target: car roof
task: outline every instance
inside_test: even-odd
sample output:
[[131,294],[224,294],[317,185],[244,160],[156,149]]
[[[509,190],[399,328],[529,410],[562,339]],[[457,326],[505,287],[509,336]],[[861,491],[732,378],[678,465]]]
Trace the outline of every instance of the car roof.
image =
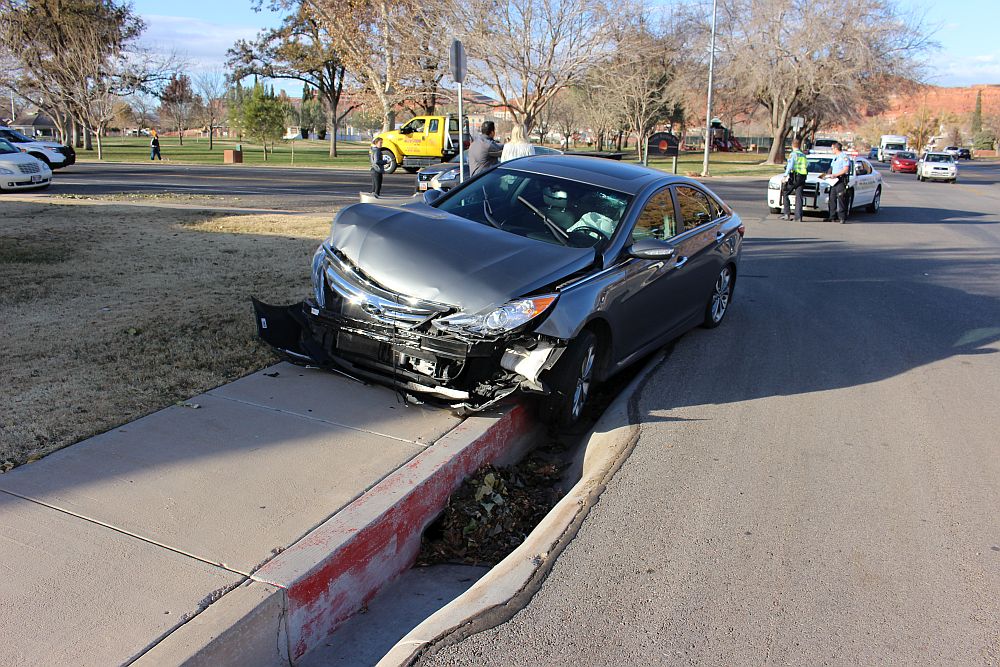
[[650,168],[601,157],[557,155],[523,157],[501,164],[502,168],[554,176],[571,180],[609,188],[623,193],[635,195],[655,181],[671,182],[671,179],[680,182],[687,180],[681,177],[675,177]]

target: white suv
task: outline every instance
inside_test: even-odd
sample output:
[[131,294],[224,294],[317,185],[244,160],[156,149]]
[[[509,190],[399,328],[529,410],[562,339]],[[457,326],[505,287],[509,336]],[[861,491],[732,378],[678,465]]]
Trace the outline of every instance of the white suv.
[[27,153],[45,163],[52,169],[67,167],[75,163],[77,157],[73,148],[51,141],[44,141],[36,140],[8,127],[0,126],[0,138],[12,144],[23,152]]
[[951,154],[944,152],[928,152],[923,155],[917,164],[917,177],[919,181],[932,180],[942,180],[953,183],[956,182],[958,171],[955,159]]

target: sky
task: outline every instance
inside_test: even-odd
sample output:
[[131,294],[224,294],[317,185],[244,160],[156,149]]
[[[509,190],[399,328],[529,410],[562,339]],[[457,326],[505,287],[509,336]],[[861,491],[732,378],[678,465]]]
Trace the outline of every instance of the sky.
[[[188,61],[192,72],[223,68],[226,50],[237,40],[253,38],[261,28],[273,27],[280,23],[281,15],[267,11],[253,12],[250,0],[133,0],[134,9],[146,20],[148,26],[142,40],[157,51],[175,50]],[[978,83],[1000,83],[1000,0],[897,0],[901,8],[924,14],[928,25],[936,28],[934,38],[942,48],[927,53],[929,83],[945,86],[965,86]],[[285,87],[290,95],[300,94],[300,84],[293,82],[281,82],[278,87]],[[851,3],[865,0],[849,0],[844,2],[844,9],[849,13]]]

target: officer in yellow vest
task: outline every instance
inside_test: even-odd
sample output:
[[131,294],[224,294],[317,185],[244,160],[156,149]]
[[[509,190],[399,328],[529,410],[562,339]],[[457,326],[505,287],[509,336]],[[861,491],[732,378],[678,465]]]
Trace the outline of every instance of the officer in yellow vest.
[[791,220],[789,195],[794,192],[795,198],[795,220],[802,222],[802,210],[803,188],[806,182],[807,174],[807,160],[805,155],[801,150],[801,140],[797,138],[792,141],[792,150],[787,161],[785,172],[786,179],[782,191],[783,220]]

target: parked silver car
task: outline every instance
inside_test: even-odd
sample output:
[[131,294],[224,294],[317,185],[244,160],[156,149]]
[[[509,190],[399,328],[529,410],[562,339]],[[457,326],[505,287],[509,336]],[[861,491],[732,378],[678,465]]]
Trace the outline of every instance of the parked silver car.
[[569,156],[531,157],[509,161],[446,193],[430,190],[421,202],[396,206],[358,204],[342,209],[312,260],[313,292],[302,304],[271,306],[254,300],[259,335],[289,361],[323,366],[472,409],[485,407],[517,390],[545,395],[549,423],[568,427],[579,419],[594,386],[693,326],[719,326],[728,311],[738,273],[744,227],[739,216],[708,189],[693,180],[607,159]]

